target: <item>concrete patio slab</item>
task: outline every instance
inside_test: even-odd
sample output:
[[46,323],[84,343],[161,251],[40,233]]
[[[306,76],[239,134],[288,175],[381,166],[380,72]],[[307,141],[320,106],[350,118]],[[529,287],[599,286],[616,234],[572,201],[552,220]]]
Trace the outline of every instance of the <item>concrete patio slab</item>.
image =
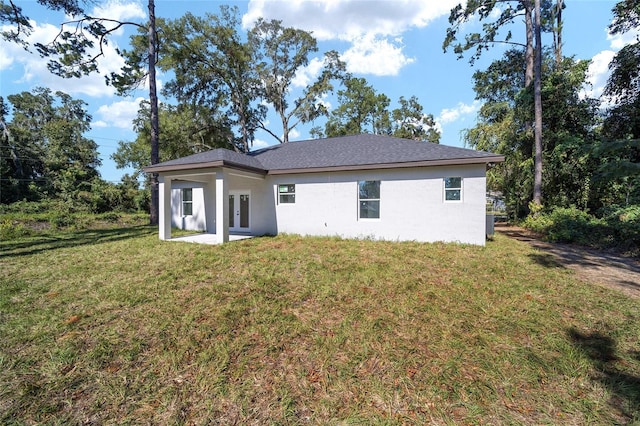
[[[219,244],[219,242],[216,234],[206,233],[196,234],[178,237],[174,237],[166,241],[180,242],[184,242],[202,244],[212,245]],[[253,236],[249,235],[229,235],[229,241],[236,241],[244,239],[253,238]]]

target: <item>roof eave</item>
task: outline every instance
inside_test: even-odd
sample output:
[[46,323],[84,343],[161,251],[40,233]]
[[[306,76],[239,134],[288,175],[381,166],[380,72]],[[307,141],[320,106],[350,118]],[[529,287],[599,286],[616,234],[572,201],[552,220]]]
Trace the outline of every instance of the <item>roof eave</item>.
[[396,163],[381,163],[373,164],[353,165],[322,167],[301,168],[279,169],[271,169],[266,173],[270,175],[291,174],[313,173],[317,173],[333,171],[349,171],[404,168],[427,167],[455,165],[487,164],[500,162],[504,162],[504,156],[500,155],[491,156],[470,158],[447,159],[419,161]]
[[217,160],[215,161],[199,163],[164,165],[153,165],[142,168],[145,173],[158,173],[176,171],[187,171],[212,168],[221,168],[221,167],[252,172],[257,174],[266,175],[267,171],[263,169],[255,167],[240,164],[233,162],[221,160]]

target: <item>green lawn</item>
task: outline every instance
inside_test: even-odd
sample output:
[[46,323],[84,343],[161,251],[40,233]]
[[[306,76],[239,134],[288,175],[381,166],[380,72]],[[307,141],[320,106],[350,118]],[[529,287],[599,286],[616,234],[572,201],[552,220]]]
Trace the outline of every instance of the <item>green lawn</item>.
[[576,281],[570,271],[554,265],[527,245],[498,235],[486,247],[365,241],[287,236],[256,238],[214,247],[158,241],[155,228],[143,226],[120,229],[56,231],[0,242],[0,424],[94,424],[400,424],[603,424],[640,422],[640,303],[613,291]]

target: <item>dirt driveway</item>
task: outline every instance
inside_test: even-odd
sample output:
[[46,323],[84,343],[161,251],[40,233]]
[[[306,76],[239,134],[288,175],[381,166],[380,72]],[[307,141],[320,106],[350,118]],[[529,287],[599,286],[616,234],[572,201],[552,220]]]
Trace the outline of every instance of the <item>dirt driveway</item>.
[[620,256],[610,253],[567,244],[552,243],[544,242],[535,234],[522,228],[497,224],[495,230],[505,235],[528,243],[545,254],[539,261],[563,266],[574,271],[578,277],[586,281],[616,289],[632,297],[640,298],[640,262],[634,259]]

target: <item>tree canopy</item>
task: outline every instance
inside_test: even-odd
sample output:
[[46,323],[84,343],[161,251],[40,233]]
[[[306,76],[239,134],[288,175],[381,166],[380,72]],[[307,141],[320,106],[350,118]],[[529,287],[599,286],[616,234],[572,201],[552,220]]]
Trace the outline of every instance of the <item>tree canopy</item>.
[[[638,59],[635,43],[620,50],[611,65],[612,72],[605,93],[610,106],[601,114],[601,101],[584,97],[583,87],[588,84],[587,73],[589,62],[561,56],[559,61],[560,47],[556,36],[553,49],[541,49],[540,86],[544,140],[541,155],[546,168],[541,185],[548,207],[578,207],[585,210],[597,211],[611,204],[625,205],[638,198],[638,155],[637,134],[634,129],[638,110],[633,108],[637,99]],[[532,87],[526,85],[527,56],[525,47],[518,47],[507,51],[485,69],[474,72],[474,88],[477,99],[484,102],[480,109],[476,126],[466,131],[463,138],[470,147],[505,154],[506,161],[488,172],[488,181],[492,188],[503,193],[511,214],[521,217],[529,213],[529,203],[532,199],[534,180],[533,155],[534,149],[530,141],[533,129],[529,124],[534,118],[534,92]],[[635,2],[622,2],[627,8],[615,7],[613,12],[624,11],[624,16],[615,18],[611,28],[629,28],[626,19],[627,13],[633,23]],[[543,26],[562,26],[552,18],[566,5],[557,1],[555,12],[548,1],[543,7],[546,12],[540,15],[546,20]]]
[[2,204],[24,199],[37,200],[46,197],[56,197],[72,201],[84,196],[90,189],[93,179],[100,177],[97,168],[101,163],[97,150],[97,144],[82,135],[89,129],[91,117],[86,111],[86,105],[83,101],[74,99],[62,92],[52,93],[51,89],[37,88],[31,91],[7,96],[13,113],[11,122],[5,123],[5,117],[10,110],[2,99],[2,108],[4,128],[0,159]]
[[400,96],[398,108],[389,112],[390,100],[385,94],[379,93],[363,78],[348,77],[344,82],[345,89],[337,91],[338,106],[332,110],[323,130],[317,127],[311,132],[317,137],[331,137],[367,133],[391,135],[395,137],[439,143],[440,134],[436,127],[433,115],[424,113],[423,108],[415,95],[408,99]]
[[[150,160],[151,164],[159,163],[158,114],[158,104],[155,63],[156,59],[157,38],[155,18],[155,0],[148,0],[148,22],[144,23],[114,20],[107,17],[97,17],[89,15],[84,7],[94,3],[89,0],[38,0],[39,4],[50,10],[64,11],[69,20],[61,23],[60,31],[50,43],[36,43],[36,47],[41,56],[49,58],[48,67],[51,72],[65,78],[82,76],[98,71],[98,60],[104,53],[103,46],[109,42],[109,36],[124,26],[133,25],[146,32],[147,36],[146,63],[146,73],[138,73],[134,76],[138,79],[128,78],[115,79],[119,91],[125,91],[128,84],[139,84],[143,77],[149,82],[150,121],[151,143]],[[29,19],[14,2],[10,0],[9,4],[0,3],[0,23],[10,23],[10,29],[2,32],[2,36],[7,40],[19,43],[28,48],[24,38],[32,29]],[[158,204],[158,187],[157,174],[153,174],[151,189],[150,220],[151,224],[157,224],[159,215]],[[112,80],[107,79],[107,84]]]

